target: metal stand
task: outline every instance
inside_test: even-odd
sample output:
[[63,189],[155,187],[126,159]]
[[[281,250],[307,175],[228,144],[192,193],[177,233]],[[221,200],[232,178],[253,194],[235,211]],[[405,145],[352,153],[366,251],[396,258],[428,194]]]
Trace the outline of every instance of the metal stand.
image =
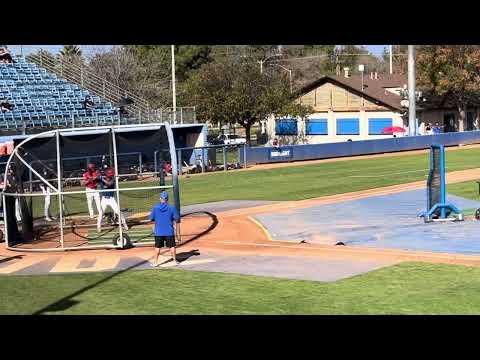
[[[425,222],[440,221],[464,221],[464,216],[462,211],[452,204],[446,201],[445,163],[445,153],[443,145],[431,145],[430,162],[430,171],[427,183],[427,210],[419,214],[418,217],[423,217]],[[436,203],[432,203],[430,196],[432,189],[432,185],[436,178],[439,179],[439,197]],[[435,153],[438,153],[439,159],[438,163],[440,168],[435,168]],[[455,216],[450,217],[451,213]]]

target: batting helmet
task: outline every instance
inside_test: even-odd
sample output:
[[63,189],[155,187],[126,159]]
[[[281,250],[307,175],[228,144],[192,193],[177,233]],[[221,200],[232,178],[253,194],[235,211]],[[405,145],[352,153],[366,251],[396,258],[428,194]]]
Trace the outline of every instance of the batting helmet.
[[111,177],[113,177],[115,174],[115,172],[113,168],[107,168],[105,172],[106,176]]

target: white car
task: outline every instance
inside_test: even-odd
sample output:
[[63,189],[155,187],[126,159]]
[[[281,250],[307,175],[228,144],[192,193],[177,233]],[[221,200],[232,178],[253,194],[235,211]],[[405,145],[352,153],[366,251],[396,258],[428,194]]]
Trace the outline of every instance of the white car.
[[226,145],[241,144],[245,144],[246,142],[246,138],[241,137],[238,135],[223,134],[218,137],[219,141]]

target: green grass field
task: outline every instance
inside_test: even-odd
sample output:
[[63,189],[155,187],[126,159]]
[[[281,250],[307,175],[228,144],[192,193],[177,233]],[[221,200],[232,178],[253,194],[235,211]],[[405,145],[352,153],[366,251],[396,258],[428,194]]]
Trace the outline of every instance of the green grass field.
[[[0,276],[1,314],[30,314],[49,308],[42,313],[57,314],[475,314],[480,312],[480,269],[461,266],[405,263],[333,283],[324,283],[180,270],[136,271],[117,273],[97,273],[38,276]],[[296,200],[424,180],[428,172],[428,154],[355,160],[254,171],[222,172],[180,179],[182,205],[237,199],[260,200]],[[447,171],[452,171],[480,167],[480,149],[465,149],[447,152]],[[475,181],[448,185],[448,193],[478,200],[478,187]],[[132,197],[121,206],[146,207],[145,198],[155,200],[156,194],[149,193],[144,196]],[[80,198],[71,204],[86,213],[84,200]],[[121,186],[134,186],[134,183],[125,183]]]
[[[465,198],[473,200],[480,201],[480,196],[478,192],[478,184],[474,181],[466,181],[468,182],[463,182],[451,184],[447,184],[447,193],[455,195]],[[474,214],[476,210],[475,208],[471,209],[462,209],[465,216],[469,216]]]
[[40,312],[46,314],[476,314],[480,313],[480,269],[461,266],[412,263],[405,263],[377,271],[332,283],[276,279],[272,278],[178,270],[160,270],[132,271],[121,273],[101,273],[37,276],[1,276],[0,289],[2,299],[0,306],[0,314],[31,314]]
[[[180,191],[182,205],[187,205],[226,200],[275,200],[280,201],[299,200],[322,196],[362,190],[417,181],[426,179],[428,173],[429,161],[427,154],[410,155],[364,159],[296,166],[265,170],[220,172],[180,178]],[[140,190],[136,191],[123,192],[121,196],[121,206],[137,212],[147,212],[158,200],[159,190]],[[447,152],[446,159],[447,172],[480,167],[480,149],[465,149]],[[66,196],[66,212],[88,214],[84,194]],[[149,186],[159,186],[158,179],[150,182],[122,182],[120,187]],[[43,198],[37,196],[34,200],[34,216],[43,216]],[[52,213],[58,213],[58,200],[52,196]],[[83,190],[83,188],[73,188],[70,190]]]
[[478,184],[474,181],[466,181],[468,182],[463,182],[451,184],[447,184],[447,192],[458,196],[478,201],[480,201],[480,196],[478,190]]
[[[182,205],[185,205],[215,201],[244,199],[251,200],[298,200],[328,195],[368,189],[422,180],[426,180],[429,167],[429,158],[427,154],[410,155],[353,160],[264,170],[214,173],[180,179]],[[447,171],[454,171],[480,167],[480,149],[464,149],[446,152],[446,165]]]

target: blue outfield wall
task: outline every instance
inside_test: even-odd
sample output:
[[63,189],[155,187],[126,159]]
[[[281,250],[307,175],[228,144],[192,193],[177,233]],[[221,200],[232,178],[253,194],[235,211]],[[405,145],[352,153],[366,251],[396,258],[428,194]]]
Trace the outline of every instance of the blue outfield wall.
[[[461,144],[469,144],[480,143],[480,130],[457,133],[444,133],[432,135],[398,137],[394,138],[332,143],[321,144],[293,145],[282,146],[278,148],[268,147],[248,147],[246,150],[247,164],[255,164],[281,162],[309,160],[363,155],[394,152],[413,150],[426,149],[433,145],[455,146]],[[243,164],[243,150],[240,154],[241,161]]]

